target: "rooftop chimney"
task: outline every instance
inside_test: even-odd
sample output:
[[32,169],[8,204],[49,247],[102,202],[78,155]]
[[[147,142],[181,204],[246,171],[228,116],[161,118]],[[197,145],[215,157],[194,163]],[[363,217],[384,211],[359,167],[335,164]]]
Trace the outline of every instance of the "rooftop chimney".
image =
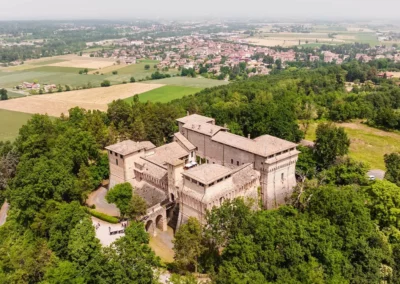
[[248,139],[251,139],[251,136],[249,132],[248,137]]
[[187,116],[191,115],[190,114],[188,110],[187,112]]

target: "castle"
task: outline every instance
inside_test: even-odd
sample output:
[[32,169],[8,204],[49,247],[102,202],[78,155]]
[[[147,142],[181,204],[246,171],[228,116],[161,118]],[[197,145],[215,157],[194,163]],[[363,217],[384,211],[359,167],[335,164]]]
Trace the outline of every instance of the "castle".
[[194,114],[178,119],[179,132],[174,134],[172,143],[157,147],[148,141],[136,142],[128,140],[106,147],[108,152],[110,171],[110,188],[120,183],[129,182],[135,187],[137,193],[146,200],[148,207],[147,214],[142,220],[146,222],[146,229],[150,234],[155,234],[155,228],[166,230],[168,222],[172,222],[175,228],[186,222],[189,217],[195,217],[204,223],[206,211],[219,206],[224,200],[239,197],[251,198],[255,200],[261,200],[264,209],[272,209],[285,202],[286,197],[290,196],[293,188],[296,184],[295,167],[299,152],[296,148],[297,144],[268,135],[265,135],[252,139],[233,134],[225,127],[215,125],[215,119]]

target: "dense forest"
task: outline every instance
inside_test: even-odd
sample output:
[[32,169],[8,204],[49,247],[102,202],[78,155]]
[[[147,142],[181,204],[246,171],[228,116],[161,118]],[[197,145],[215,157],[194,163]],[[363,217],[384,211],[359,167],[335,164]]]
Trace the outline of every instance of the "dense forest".
[[[106,113],[75,108],[70,110],[69,115],[55,119],[37,114],[22,128],[15,143],[0,143],[0,201],[8,200],[10,209],[6,224],[0,227],[0,283],[155,283],[155,267],[162,265],[148,246],[149,238],[142,223],[132,221],[124,237],[108,248],[101,248],[84,203],[86,196],[108,177],[107,156],[103,153],[104,146],[122,139],[149,140],[158,146],[168,142],[177,128],[175,119],[185,115],[187,111],[215,117],[219,125],[225,124],[235,133],[255,137],[266,133],[297,142],[302,139],[310,121],[316,119],[339,121],[360,118],[377,127],[396,129],[400,120],[397,112],[400,96],[400,89],[395,81],[377,77],[372,66],[353,61],[342,66],[328,66],[310,70],[283,70],[273,75],[249,79],[227,85],[204,90],[197,94],[165,104],[139,102],[137,95],[132,105],[120,100],[112,103]],[[367,181],[366,176],[367,166],[346,156],[350,142],[343,129],[329,123],[323,123],[318,127],[315,149],[302,147],[297,169],[299,184],[294,195],[287,205],[272,211],[252,211],[248,201],[240,200],[230,201],[208,213],[206,226],[202,227],[193,219],[177,233],[175,242],[176,262],[169,267],[172,271],[183,274],[196,271],[209,274],[215,283],[383,283],[400,283],[400,221],[400,156],[394,153],[385,157],[388,173],[385,181]],[[356,82],[352,92],[346,91],[345,81]]]

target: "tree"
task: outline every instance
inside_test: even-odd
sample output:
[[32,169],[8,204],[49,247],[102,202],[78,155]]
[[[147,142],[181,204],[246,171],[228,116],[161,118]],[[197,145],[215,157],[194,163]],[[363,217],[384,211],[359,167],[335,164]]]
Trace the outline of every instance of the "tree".
[[94,227],[89,217],[84,217],[81,221],[77,223],[75,227],[71,230],[70,237],[68,244],[68,253],[70,261],[74,262],[80,266],[87,266],[89,262],[96,259],[101,252],[101,247],[99,239],[96,238]]
[[282,60],[281,59],[277,59],[275,62],[277,69],[280,70],[282,69]]
[[113,76],[114,75],[117,75],[118,73],[118,71],[114,70],[116,71],[112,71]]
[[111,274],[109,280],[104,283],[154,283],[155,278],[153,270],[156,267],[160,265],[160,261],[149,246],[149,237],[144,228],[144,224],[140,222],[133,222],[125,229],[125,235],[114,242],[110,247],[105,249],[105,257],[107,265],[107,272]]
[[141,118],[139,117],[137,117],[131,126],[132,135],[132,139],[135,141],[142,141],[146,139],[146,135],[145,126]]
[[385,154],[384,157],[385,164],[386,168],[385,179],[399,186],[400,186],[400,154],[398,153],[393,153],[389,154]]
[[82,192],[82,201],[86,200],[89,193],[94,190],[96,185],[94,179],[90,170],[86,165],[82,165],[79,170],[77,177],[78,177],[77,183],[77,187],[78,187],[80,192]]
[[[367,207],[371,209],[371,215],[372,219],[377,221],[379,225],[381,230],[385,228],[389,228],[392,226],[400,230],[400,188],[394,184],[388,181],[383,181],[377,180],[372,184],[364,189],[368,199]],[[400,241],[400,238],[395,241]]]
[[111,86],[111,84],[109,80],[105,80],[101,83],[101,87],[107,87]]
[[367,165],[361,162],[354,161],[354,160],[347,157],[339,157],[334,163],[331,167],[324,171],[320,174],[320,178],[323,182],[328,184],[343,185],[349,185],[353,184],[362,185],[366,185],[368,181],[367,180],[367,172],[369,168]]
[[205,248],[202,242],[202,229],[201,225],[197,219],[193,217],[190,217],[187,223],[181,226],[176,233],[174,242],[175,261],[180,268],[184,270],[192,270],[194,267],[194,272],[197,273],[198,267],[198,259],[201,255]]
[[337,127],[331,123],[323,123],[318,126],[316,131],[315,152],[316,160],[318,164],[321,168],[326,168],[333,164],[337,156],[343,156],[348,153],[348,150],[350,145],[350,141],[346,133],[342,127]]
[[0,89],[0,99],[3,100],[8,100],[8,97],[7,90],[3,88],[4,89]]
[[140,217],[141,217],[147,213],[147,204],[145,200],[140,196],[138,194],[134,193],[130,201],[129,202],[126,214],[131,220],[139,221]]
[[[56,213],[51,212],[51,216],[50,220],[49,228],[47,233],[49,237],[48,240],[49,246],[56,255],[64,259],[68,258],[68,243],[70,238],[70,234],[72,230],[82,219],[86,218],[86,215],[80,204],[77,202],[73,202],[69,204],[65,204],[57,205],[56,209]],[[44,223],[43,222],[42,218],[35,218],[36,227]],[[49,209],[53,209],[50,207],[54,206],[54,203],[48,203],[48,207],[45,212],[48,213]]]
[[132,83],[135,83],[136,81],[134,77],[132,76],[130,79],[131,84]]
[[44,283],[62,284],[66,283],[71,284],[85,284],[85,279],[80,273],[82,268],[79,269],[78,264],[68,261],[60,261],[56,267],[52,267],[49,269],[47,271],[44,278],[45,279]]
[[108,191],[106,197],[107,202],[116,204],[116,205],[120,211],[121,215],[121,218],[125,216],[128,210],[130,201],[131,201],[133,193],[133,189],[130,183],[123,183],[117,185],[113,188]]
[[150,69],[150,65],[146,64],[144,67],[145,70],[149,70]]

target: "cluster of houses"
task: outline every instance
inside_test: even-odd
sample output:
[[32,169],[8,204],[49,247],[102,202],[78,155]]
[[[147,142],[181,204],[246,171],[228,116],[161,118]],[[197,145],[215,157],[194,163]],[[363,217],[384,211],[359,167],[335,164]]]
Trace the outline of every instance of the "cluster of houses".
[[40,84],[38,83],[24,82],[23,83],[17,86],[16,88],[20,90],[25,90],[32,91],[30,90],[37,91],[38,91],[42,89],[45,92],[51,92],[57,89],[57,86],[54,84],[44,84],[43,86]]
[[[205,68],[207,73],[211,73],[217,76],[221,74],[222,68],[227,67],[231,68],[245,62],[249,77],[257,75],[267,75],[271,70],[271,65],[275,63],[278,59],[284,68],[287,62],[302,61],[308,60],[312,62],[319,61],[327,63],[331,63],[342,64],[346,59],[350,58],[350,54],[340,54],[327,50],[322,52],[316,47],[313,53],[307,54],[291,49],[282,51],[282,49],[257,46],[253,46],[245,42],[240,42],[231,35],[203,35],[196,34],[188,36],[170,37],[153,39],[149,38],[141,40],[128,40],[127,38],[110,40],[115,49],[101,50],[93,52],[87,56],[96,57],[112,58],[123,64],[135,64],[139,59],[148,58],[159,61],[157,68],[161,70],[170,69],[193,69],[198,73]],[[377,46],[369,49],[361,50],[365,53],[357,53],[355,59],[365,62],[368,62],[374,59],[385,58],[400,62],[400,54],[395,51],[395,49],[382,46]],[[266,55],[272,58],[272,62],[265,62]]]

